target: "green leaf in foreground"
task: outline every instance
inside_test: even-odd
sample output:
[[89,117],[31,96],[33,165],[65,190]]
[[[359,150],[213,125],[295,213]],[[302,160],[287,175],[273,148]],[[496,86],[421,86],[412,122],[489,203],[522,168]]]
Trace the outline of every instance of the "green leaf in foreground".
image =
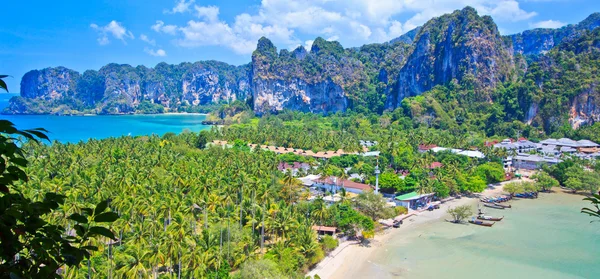
[[119,217],[117,213],[113,212],[106,212],[95,216],[94,221],[97,222],[112,222],[116,221]]
[[89,229],[90,235],[99,235],[107,237],[114,240],[116,239],[113,232],[107,228],[101,227],[95,226],[97,227],[92,227]]

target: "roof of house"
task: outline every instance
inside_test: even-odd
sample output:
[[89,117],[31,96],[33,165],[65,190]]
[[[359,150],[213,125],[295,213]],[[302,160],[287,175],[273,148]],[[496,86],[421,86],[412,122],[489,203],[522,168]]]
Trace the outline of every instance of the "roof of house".
[[420,144],[418,147],[418,149],[422,151],[426,151],[436,147],[438,146],[434,144]]
[[564,146],[560,148],[560,151],[563,152],[574,152],[578,150],[574,148],[569,146]]
[[312,229],[316,231],[325,232],[329,232],[334,233],[338,230],[337,229],[336,227],[320,226],[315,225],[311,227],[313,228]]
[[586,147],[582,148],[579,148],[580,152],[587,153],[595,153],[600,151],[600,148],[596,147]]
[[315,182],[324,184],[333,185],[337,185],[341,186],[342,185],[342,183],[345,188],[349,188],[363,190],[372,189],[372,186],[365,184],[356,182],[349,180],[342,180],[336,177],[328,177],[324,179],[320,178],[316,180],[315,181]]
[[473,158],[485,158],[485,156],[482,152],[478,151],[468,150],[464,150],[459,152],[456,154],[462,155]]
[[434,193],[422,194],[421,195],[414,191],[412,192],[398,196],[395,197],[396,200],[402,201],[415,200],[420,198],[423,197],[434,195]]
[[595,147],[599,146],[598,144],[589,140],[581,140],[577,141],[567,138],[565,138],[555,139],[550,138],[545,140],[540,141],[541,144],[548,145],[567,146],[575,148],[582,147]]
[[433,162],[432,164],[431,162],[430,169],[433,169],[443,167],[443,164],[439,162]]
[[514,149],[533,148],[537,148],[537,144],[532,142],[528,140],[521,139],[515,142],[514,142],[510,139],[505,139],[501,142],[493,145],[496,148]]
[[380,156],[380,151],[370,151],[368,152],[364,152],[362,155],[365,157],[375,157]]
[[557,163],[562,162],[562,160],[556,158],[550,157],[543,157],[538,155],[520,154],[514,157],[515,160],[531,162],[538,162]]

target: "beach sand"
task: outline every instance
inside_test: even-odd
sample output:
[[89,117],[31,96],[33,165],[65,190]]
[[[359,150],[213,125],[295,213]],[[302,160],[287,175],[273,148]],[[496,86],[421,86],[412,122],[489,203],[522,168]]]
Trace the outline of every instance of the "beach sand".
[[503,194],[502,188],[504,184],[509,182],[503,182],[489,187],[484,192],[473,197],[464,197],[460,199],[452,200],[440,205],[440,209],[429,211],[423,211],[404,220],[400,228],[390,228],[375,236],[370,242],[370,246],[364,246],[354,241],[347,241],[342,243],[312,270],[306,276],[312,276],[317,275],[321,278],[352,278],[353,274],[357,274],[362,263],[369,260],[372,253],[377,249],[387,249],[383,247],[389,240],[392,236],[414,229],[420,225],[439,221],[450,218],[447,212],[448,208],[469,204],[473,205],[477,204],[479,197],[488,196],[497,196]]

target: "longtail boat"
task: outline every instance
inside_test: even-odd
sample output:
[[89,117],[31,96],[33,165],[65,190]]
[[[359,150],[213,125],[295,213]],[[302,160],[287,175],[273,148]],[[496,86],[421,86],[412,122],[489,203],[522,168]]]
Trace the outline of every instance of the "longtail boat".
[[493,203],[494,205],[503,207],[504,208],[512,208],[512,205],[505,205],[497,203]]
[[493,226],[494,222],[487,222],[476,220],[469,220],[469,224],[470,223],[477,225],[489,227]]
[[493,204],[485,203],[484,206],[486,207],[498,209],[505,209],[504,207]]
[[481,215],[480,214],[477,218],[477,219],[489,221],[500,221],[504,218],[502,217],[496,217]]

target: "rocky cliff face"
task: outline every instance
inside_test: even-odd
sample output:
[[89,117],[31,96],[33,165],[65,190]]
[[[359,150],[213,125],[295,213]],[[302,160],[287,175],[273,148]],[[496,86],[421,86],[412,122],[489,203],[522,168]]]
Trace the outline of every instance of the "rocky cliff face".
[[40,70],[34,70],[29,72],[24,75],[21,81],[21,96],[25,98],[42,98],[50,100],[59,98],[63,96],[68,96],[73,94],[76,86],[76,81],[80,76],[78,72],[62,67],[58,67],[54,68],[48,68]]
[[512,55],[499,34],[496,26],[489,16],[479,17],[474,9],[469,7],[459,11],[433,19],[426,23],[415,38],[414,49],[400,71],[398,78],[398,90],[387,97],[387,108],[393,108],[398,107],[404,98],[421,94],[437,85],[443,85],[455,80],[460,83],[466,81],[477,90],[484,92],[494,89],[497,83],[508,80],[514,67]]
[[567,121],[574,129],[586,124],[591,124],[600,120],[600,75],[597,66],[600,61],[600,27],[591,31],[583,30],[580,36],[564,41],[532,64],[526,73],[524,83],[533,85],[536,90],[529,90],[530,100],[526,105],[530,108],[526,115],[526,123],[542,126],[547,130],[556,130]]
[[573,100],[570,106],[569,113],[569,121],[574,129],[576,129],[583,125],[593,123],[600,121],[600,94],[596,88],[579,94],[578,94]]
[[346,110],[348,106],[348,88],[366,79],[364,67],[360,61],[347,57],[345,49],[337,42],[328,42],[321,38],[317,38],[313,44],[310,53],[299,47],[291,53],[284,49],[278,54],[272,42],[265,38],[260,38],[256,51],[252,54],[252,89],[254,101],[254,109],[259,115],[268,111],[278,111],[284,109],[293,109],[307,112],[326,113]]
[[565,40],[570,40],[580,36],[583,31],[590,31],[600,26],[600,13],[594,13],[578,24],[571,24],[557,29],[541,28],[530,30],[517,34],[506,36],[506,38],[512,42],[512,47],[515,54],[532,55],[537,55],[544,54]]
[[214,61],[192,63],[183,63],[179,65],[158,64],[155,68],[148,68],[143,66],[133,67],[129,65],[109,64],[97,71],[89,70],[82,75],[75,71],[61,67],[30,71],[23,78],[21,84],[21,98],[15,99],[7,112],[14,113],[43,113],[86,112],[104,114],[134,113],[142,102],[155,103],[173,111],[183,110],[187,107],[232,101],[239,99],[245,100],[249,93],[249,85],[248,66],[233,66]]
[[[141,108],[165,108],[170,111],[185,111],[196,106],[251,98],[256,114],[292,109],[306,112],[327,113],[347,110],[382,113],[386,109],[395,109],[401,105],[403,99],[429,91],[438,85],[465,91],[469,101],[485,106],[505,102],[515,104],[509,116],[532,125],[558,126],[569,121],[575,126],[598,121],[598,72],[594,65],[600,60],[600,30],[600,13],[593,14],[580,23],[557,29],[537,29],[509,36],[501,37],[492,19],[487,16],[480,17],[472,7],[430,20],[425,25],[389,42],[345,49],[339,43],[317,38],[309,51],[302,47],[279,51],[267,38],[261,38],[249,64],[235,67],[215,60],[173,65],[161,63],[153,67],[108,64],[97,71],[89,70],[81,74],[63,67],[31,71],[22,78],[21,97],[14,98],[6,113],[79,113],[84,112],[106,114],[139,112]],[[517,91],[515,100],[505,101],[513,97],[499,96],[495,89],[502,83]],[[463,117],[449,114],[446,118]]]

